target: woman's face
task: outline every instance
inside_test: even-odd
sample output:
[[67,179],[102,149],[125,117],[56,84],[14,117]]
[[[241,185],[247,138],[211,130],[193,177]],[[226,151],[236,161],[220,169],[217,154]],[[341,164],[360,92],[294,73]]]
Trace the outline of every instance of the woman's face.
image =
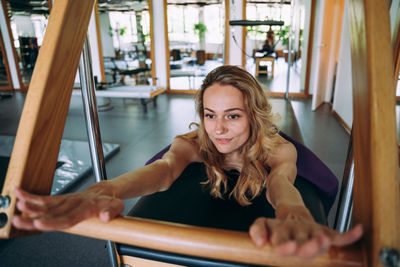
[[250,123],[249,118],[245,110],[243,95],[238,89],[230,85],[213,84],[205,90],[203,97],[204,121],[205,129],[209,137],[219,152],[225,154],[231,154],[239,151],[239,150],[248,139],[250,134]]

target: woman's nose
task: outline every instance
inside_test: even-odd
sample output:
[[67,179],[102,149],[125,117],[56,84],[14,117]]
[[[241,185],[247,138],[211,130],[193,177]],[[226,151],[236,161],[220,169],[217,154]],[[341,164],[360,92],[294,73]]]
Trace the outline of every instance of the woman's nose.
[[216,122],[215,130],[216,134],[221,134],[225,133],[226,129],[225,123],[223,119],[218,119]]

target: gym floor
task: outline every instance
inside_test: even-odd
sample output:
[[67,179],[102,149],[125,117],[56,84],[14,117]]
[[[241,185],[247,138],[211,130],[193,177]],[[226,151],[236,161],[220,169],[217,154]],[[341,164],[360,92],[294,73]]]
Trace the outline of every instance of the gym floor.
[[[149,104],[148,112],[144,113],[140,103],[132,100],[112,99],[105,111],[99,112],[99,116],[102,138],[103,142],[120,144],[120,151],[106,163],[107,174],[109,178],[115,177],[133,169],[143,166],[146,161],[172,141],[175,135],[188,131],[190,122],[196,121],[193,96],[189,95],[163,94],[158,97],[156,108]],[[1,266],[109,266],[108,254],[103,241],[55,232],[9,240],[0,240],[0,250]],[[343,173],[349,139],[349,135],[332,115],[330,104],[324,104],[314,112],[311,111],[311,99],[292,99],[291,104],[304,144],[312,150],[337,176],[341,181]],[[25,97],[24,93],[16,93],[13,97],[0,100],[0,135],[16,135],[18,123]],[[87,136],[81,98],[72,96],[63,139],[87,141]],[[78,183],[71,191],[82,190],[94,182],[94,178],[91,174]],[[136,199],[125,201],[125,213],[134,205]],[[328,219],[331,226],[334,220],[335,206],[329,215]],[[99,99],[98,105],[106,104],[107,99]]]

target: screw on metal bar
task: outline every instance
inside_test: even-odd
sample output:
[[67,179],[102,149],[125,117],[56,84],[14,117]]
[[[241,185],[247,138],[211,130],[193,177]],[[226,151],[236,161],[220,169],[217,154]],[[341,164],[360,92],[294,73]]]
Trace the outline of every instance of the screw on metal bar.
[[10,203],[10,198],[7,196],[0,196],[0,207],[1,209],[5,209],[9,207]]
[[0,213],[0,229],[6,226],[8,222],[8,218],[7,214],[3,213]]
[[392,248],[386,247],[384,248],[382,248],[380,252],[380,259],[382,263],[383,264],[388,267],[400,267],[400,252]]

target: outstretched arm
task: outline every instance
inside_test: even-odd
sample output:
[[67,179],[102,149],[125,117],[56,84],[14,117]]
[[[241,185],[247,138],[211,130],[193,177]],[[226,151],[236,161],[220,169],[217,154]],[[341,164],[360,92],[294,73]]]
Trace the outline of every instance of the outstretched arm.
[[132,198],[168,189],[173,182],[190,162],[197,160],[197,147],[193,144],[181,138],[176,138],[171,146],[170,150],[164,155],[162,159],[156,161],[151,164],[127,173],[108,181],[103,181],[93,185],[81,192],[69,194],[53,196],[40,196],[31,194],[18,188],[14,191],[17,198],[17,209],[22,213],[14,215],[13,222],[14,226],[21,229],[49,231],[68,228],[83,220],[93,217],[98,216],[105,222],[109,221],[119,215],[123,210],[123,199]]
[[310,258],[326,252],[330,246],[343,246],[354,242],[360,238],[362,234],[362,230],[361,226],[357,226],[347,233],[340,234],[332,230],[327,227],[316,223],[311,214],[304,204],[300,194],[293,184],[297,174],[296,162],[297,158],[297,153],[295,148],[292,144],[281,138],[280,142],[272,154],[267,163],[271,168],[267,183],[267,199],[275,209],[275,219],[258,218],[250,228],[249,233],[254,242],[258,246],[262,246],[267,242],[271,243],[282,256],[297,256],[303,258]]

